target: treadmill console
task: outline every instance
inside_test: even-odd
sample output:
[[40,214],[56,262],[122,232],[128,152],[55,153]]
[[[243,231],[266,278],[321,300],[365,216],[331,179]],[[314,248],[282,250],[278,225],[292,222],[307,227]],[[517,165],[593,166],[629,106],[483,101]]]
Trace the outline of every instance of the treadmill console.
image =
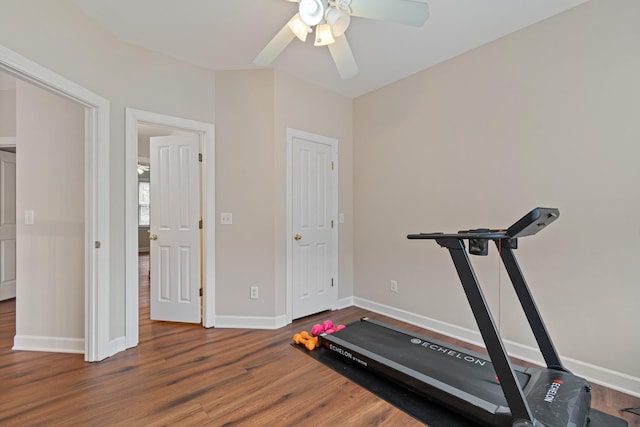
[[552,222],[556,220],[559,216],[559,210],[555,208],[544,208],[538,207],[528,213],[507,229],[507,236],[512,239],[522,237],[533,235]]

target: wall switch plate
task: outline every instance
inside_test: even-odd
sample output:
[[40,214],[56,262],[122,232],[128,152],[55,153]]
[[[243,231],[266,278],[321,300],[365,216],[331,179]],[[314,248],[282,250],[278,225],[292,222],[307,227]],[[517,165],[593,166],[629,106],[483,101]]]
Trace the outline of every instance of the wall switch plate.
[[34,223],[34,211],[32,210],[27,210],[26,212],[25,210],[24,221],[25,225],[33,225]]
[[220,215],[220,223],[223,225],[231,225],[233,220],[232,217],[232,213],[222,212]]
[[398,292],[398,282],[395,280],[391,280],[390,283],[390,288],[391,292]]
[[251,300],[255,300],[259,299],[259,291],[257,286],[252,286],[250,289],[250,298]]

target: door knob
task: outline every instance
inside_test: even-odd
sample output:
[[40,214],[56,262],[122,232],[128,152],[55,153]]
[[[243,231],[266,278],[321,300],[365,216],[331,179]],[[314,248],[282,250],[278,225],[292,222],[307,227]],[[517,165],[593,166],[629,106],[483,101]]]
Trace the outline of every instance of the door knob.
[[152,240],[157,240],[158,236],[155,234],[150,234],[149,239]]
[[298,241],[302,239],[302,236],[299,234],[295,234],[294,238],[297,242]]

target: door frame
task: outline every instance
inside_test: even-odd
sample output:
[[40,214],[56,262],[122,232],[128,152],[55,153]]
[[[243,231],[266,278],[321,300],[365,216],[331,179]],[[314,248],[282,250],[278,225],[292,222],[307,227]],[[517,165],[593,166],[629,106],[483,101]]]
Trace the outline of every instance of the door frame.
[[85,107],[84,176],[84,219],[85,223],[84,238],[84,284],[85,317],[84,357],[85,361],[99,361],[117,352],[110,340],[110,321],[111,317],[110,292],[110,213],[109,194],[110,180],[109,157],[109,101],[44,67],[1,45],[0,46],[0,70],[36,86],[57,94],[79,103]]
[[138,124],[146,124],[174,128],[199,134],[203,153],[201,183],[201,201],[203,220],[203,234],[201,259],[203,291],[202,308],[202,325],[207,328],[215,326],[215,128],[214,124],[190,120],[126,107],[125,116],[126,129],[125,142],[125,309],[125,342],[126,348],[136,347],[139,339],[138,262],[138,189],[137,167],[138,157],[137,148]]
[[331,152],[334,163],[334,172],[332,176],[331,184],[333,188],[332,213],[332,217],[335,225],[333,229],[333,250],[334,258],[332,275],[335,279],[334,288],[334,308],[337,308],[339,283],[338,273],[339,269],[338,242],[339,235],[338,206],[339,194],[338,182],[338,140],[336,139],[307,132],[291,128],[286,128],[287,148],[287,153],[286,204],[286,236],[287,240],[286,255],[286,323],[290,324],[292,320],[293,290],[293,208],[292,204],[293,194],[293,187],[292,183],[293,175],[293,138],[300,138],[308,141],[328,145],[331,147]]

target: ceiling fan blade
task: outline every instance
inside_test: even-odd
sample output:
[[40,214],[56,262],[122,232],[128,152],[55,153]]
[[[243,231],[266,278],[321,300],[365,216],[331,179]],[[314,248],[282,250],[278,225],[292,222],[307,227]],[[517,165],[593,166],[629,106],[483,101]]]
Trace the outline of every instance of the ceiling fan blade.
[[418,27],[423,25],[429,16],[429,11],[428,4],[422,1],[406,0],[351,0],[350,7],[352,16],[367,18],[371,19],[389,21]]
[[253,62],[255,65],[263,67],[269,66],[282,52],[295,37],[295,34],[292,32],[287,23],[273,38],[255,58]]
[[359,70],[349,44],[345,36],[344,35],[335,38],[335,42],[329,45],[328,46],[329,50],[338,70],[339,74],[344,81],[351,78],[358,74]]

